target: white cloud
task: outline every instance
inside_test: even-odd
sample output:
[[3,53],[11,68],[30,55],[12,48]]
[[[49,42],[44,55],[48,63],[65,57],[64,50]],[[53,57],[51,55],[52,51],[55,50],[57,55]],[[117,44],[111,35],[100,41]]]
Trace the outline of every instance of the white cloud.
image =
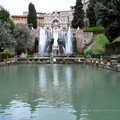
[[68,10],[71,8],[69,7],[75,5],[76,0],[0,0],[0,5],[1,5],[11,13],[9,14],[15,15],[19,15],[23,13],[23,11],[28,11],[28,6],[31,1],[35,6],[37,12],[42,12],[40,11],[45,12],[51,12],[55,10]]

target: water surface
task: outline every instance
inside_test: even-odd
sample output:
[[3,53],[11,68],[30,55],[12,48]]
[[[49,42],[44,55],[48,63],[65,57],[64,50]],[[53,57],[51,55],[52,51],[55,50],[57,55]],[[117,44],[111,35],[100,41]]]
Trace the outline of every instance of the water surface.
[[69,65],[65,64],[46,64],[42,65],[19,65],[3,67],[0,68],[0,120],[119,120],[120,118],[120,73],[115,72],[104,69],[86,65],[70,64]]

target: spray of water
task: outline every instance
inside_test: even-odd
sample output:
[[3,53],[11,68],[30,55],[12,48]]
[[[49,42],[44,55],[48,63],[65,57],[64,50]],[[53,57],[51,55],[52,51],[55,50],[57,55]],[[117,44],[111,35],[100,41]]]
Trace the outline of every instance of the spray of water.
[[47,37],[45,33],[45,31],[41,26],[40,31],[40,36],[39,41],[39,45],[38,50],[39,48],[39,53],[43,53],[41,54],[45,53],[46,44],[47,40]]
[[66,48],[65,53],[72,53],[72,34],[71,27],[69,27],[66,40],[65,42],[65,46]]

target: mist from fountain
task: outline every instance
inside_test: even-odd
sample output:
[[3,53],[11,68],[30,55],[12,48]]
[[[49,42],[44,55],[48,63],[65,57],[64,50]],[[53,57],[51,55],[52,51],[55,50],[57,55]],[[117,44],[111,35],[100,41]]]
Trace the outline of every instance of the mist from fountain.
[[38,49],[40,54],[46,53],[45,52],[47,40],[47,34],[46,36],[45,31],[41,26],[40,30],[40,34],[39,43]]
[[65,48],[65,53],[67,53],[71,54],[72,52],[72,31],[70,25],[69,27],[67,35],[67,38],[64,39],[66,39],[65,42],[65,46],[66,50]]

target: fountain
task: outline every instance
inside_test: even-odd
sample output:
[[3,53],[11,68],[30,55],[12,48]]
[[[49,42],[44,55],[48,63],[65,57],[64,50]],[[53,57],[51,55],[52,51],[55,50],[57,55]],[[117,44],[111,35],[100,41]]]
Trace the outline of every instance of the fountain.
[[53,46],[58,46],[58,41],[57,43],[58,37],[58,28],[56,26],[53,30],[53,36],[54,42]]
[[61,56],[68,55],[68,56],[71,55],[73,53],[73,49],[72,44],[73,44],[72,31],[70,26],[67,30],[67,27],[64,31],[63,29],[58,27],[56,23],[53,24],[56,25],[50,28],[42,28],[41,26],[40,30],[40,34],[38,35],[40,35],[38,47],[39,50],[38,57],[43,56],[50,56],[51,53],[54,56],[58,56],[63,55]]
[[[54,27],[53,30],[53,36],[54,42],[52,47],[52,51],[53,55],[58,55],[59,51],[58,44],[58,27]],[[56,25],[57,25],[57,23],[53,23]]]
[[72,54],[72,36],[71,27],[69,25],[68,33],[67,34],[67,38],[65,44],[65,49],[66,47],[65,52],[65,53]]
[[38,46],[39,52],[40,54],[44,54],[46,49],[47,35],[46,37],[45,31],[41,26],[40,30],[40,34],[39,43],[39,48]]

